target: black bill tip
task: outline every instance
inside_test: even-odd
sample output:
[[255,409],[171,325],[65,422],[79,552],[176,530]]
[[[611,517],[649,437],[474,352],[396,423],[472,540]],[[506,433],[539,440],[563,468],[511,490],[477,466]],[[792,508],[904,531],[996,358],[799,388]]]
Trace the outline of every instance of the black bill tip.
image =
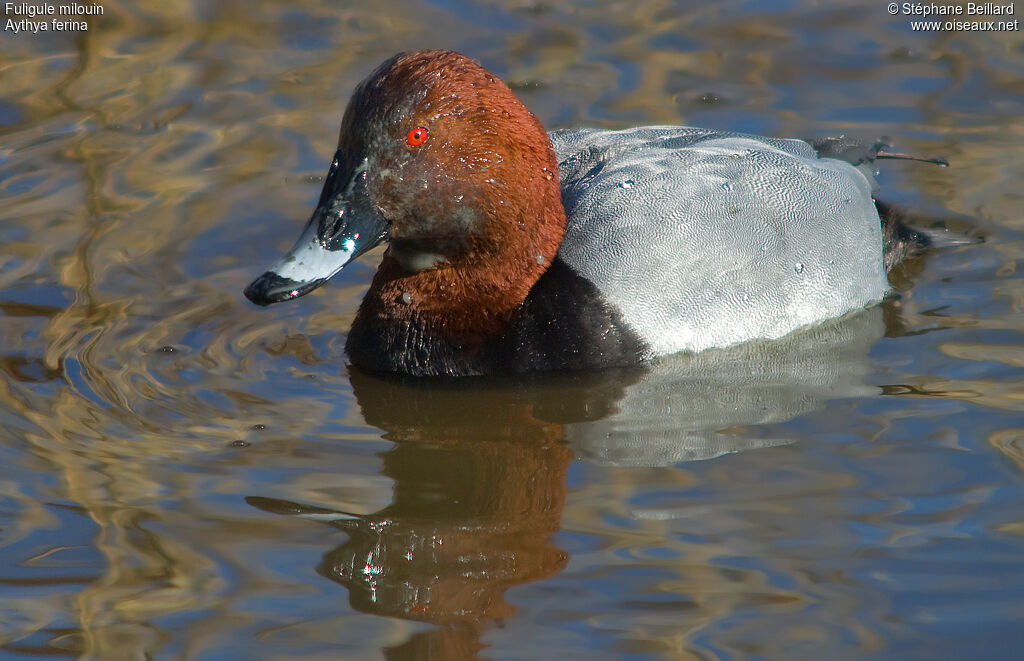
[[325,282],[327,278],[321,278],[305,282],[298,282],[289,278],[283,277],[273,271],[266,271],[246,287],[244,294],[250,301],[258,305],[265,306],[299,297],[318,287]]

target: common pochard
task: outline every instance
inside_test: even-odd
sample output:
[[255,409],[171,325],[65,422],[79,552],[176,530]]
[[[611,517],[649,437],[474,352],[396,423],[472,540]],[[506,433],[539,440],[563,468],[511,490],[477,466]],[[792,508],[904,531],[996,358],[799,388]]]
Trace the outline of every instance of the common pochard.
[[468,375],[606,367],[640,363],[655,356],[773,338],[878,302],[888,292],[887,266],[928,238],[892,220],[873,200],[872,164],[886,146],[828,139],[814,143],[687,127],[645,127],[619,131],[586,129],[549,133],[503,82],[469,58],[451,51],[431,50],[397,55],[384,63],[356,88],[342,120],[338,147],[317,206],[294,248],[244,290],[249,299],[261,306],[302,296],[320,285],[361,254],[384,241],[389,245],[349,332],[345,348],[353,364],[364,370],[415,375]]

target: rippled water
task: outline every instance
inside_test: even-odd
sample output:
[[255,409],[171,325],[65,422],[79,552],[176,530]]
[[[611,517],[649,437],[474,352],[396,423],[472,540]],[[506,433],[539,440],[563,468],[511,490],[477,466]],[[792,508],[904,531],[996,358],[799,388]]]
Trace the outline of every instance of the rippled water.
[[[881,3],[591,2],[571,8],[536,0],[341,3],[307,2],[105,2],[85,32],[0,35],[0,657],[177,658],[1012,659],[1024,602],[1024,278],[1020,179],[1024,171],[1024,52],[1021,33],[915,32]],[[650,370],[430,387],[386,382],[346,370],[342,341],[376,261],[372,254],[317,293],[291,304],[256,310],[240,296],[243,286],[293,240],[316,199],[348,93],[377,63],[400,49],[451,47],[474,56],[508,81],[548,127],[682,123],[786,136],[820,134],[889,135],[904,151],[948,157],[951,168],[887,162],[880,178],[887,197],[986,240],[908,264],[892,276],[898,294],[878,308],[775,344],[665,360]]]

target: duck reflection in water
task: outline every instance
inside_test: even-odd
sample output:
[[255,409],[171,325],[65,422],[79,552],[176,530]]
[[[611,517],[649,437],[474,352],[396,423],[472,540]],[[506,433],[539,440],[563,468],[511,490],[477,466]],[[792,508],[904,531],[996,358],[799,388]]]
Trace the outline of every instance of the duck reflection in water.
[[435,623],[437,628],[417,634],[385,654],[388,659],[473,659],[485,645],[479,639],[489,626],[514,612],[503,596],[507,588],[557,574],[566,564],[568,555],[552,543],[551,536],[559,529],[565,497],[565,476],[572,452],[561,442],[561,426],[534,418],[528,402],[500,397],[485,389],[439,389],[386,381],[354,372],[350,378],[367,423],[384,430],[395,446],[383,455],[383,473],[394,481],[392,504],[373,514],[357,515],[258,497],[248,497],[248,503],[265,510],[326,521],[350,534],[348,541],[325,555],[318,572],[348,588],[351,604],[359,611]]
[[266,511],[326,522],[349,533],[349,541],[325,554],[318,571],[348,589],[352,606],[364,612],[432,623],[438,626],[384,651],[389,659],[480,659],[485,631],[515,611],[504,599],[508,588],[552,576],[566,567],[568,556],[551,539],[560,528],[569,462],[574,456],[605,464],[639,466],[668,465],[794,441],[762,432],[765,427],[823,407],[826,400],[876,392],[864,383],[872,367],[867,353],[884,331],[879,307],[774,342],[752,344],[663,361],[646,368],[544,376],[525,381],[481,379],[447,381],[383,379],[351,370],[350,380],[365,421],[395,445],[383,455],[383,473],[394,481],[392,503],[374,514],[355,514],[263,497],[248,497],[248,503]]

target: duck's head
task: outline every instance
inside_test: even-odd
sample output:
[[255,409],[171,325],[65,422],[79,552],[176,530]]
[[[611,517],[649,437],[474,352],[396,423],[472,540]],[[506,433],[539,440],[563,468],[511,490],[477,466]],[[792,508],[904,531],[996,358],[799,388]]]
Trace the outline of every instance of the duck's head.
[[544,128],[502,81],[468,58],[450,51],[432,50],[397,55],[383,64],[356,88],[343,117],[337,149],[316,208],[294,248],[246,288],[245,295],[256,304],[266,305],[299,297],[319,286],[362,253],[385,241],[390,244],[386,259],[394,259],[400,272],[414,274],[478,266],[492,268],[497,282],[524,282],[513,295],[520,300],[554,257],[565,226],[557,179],[557,162]]

